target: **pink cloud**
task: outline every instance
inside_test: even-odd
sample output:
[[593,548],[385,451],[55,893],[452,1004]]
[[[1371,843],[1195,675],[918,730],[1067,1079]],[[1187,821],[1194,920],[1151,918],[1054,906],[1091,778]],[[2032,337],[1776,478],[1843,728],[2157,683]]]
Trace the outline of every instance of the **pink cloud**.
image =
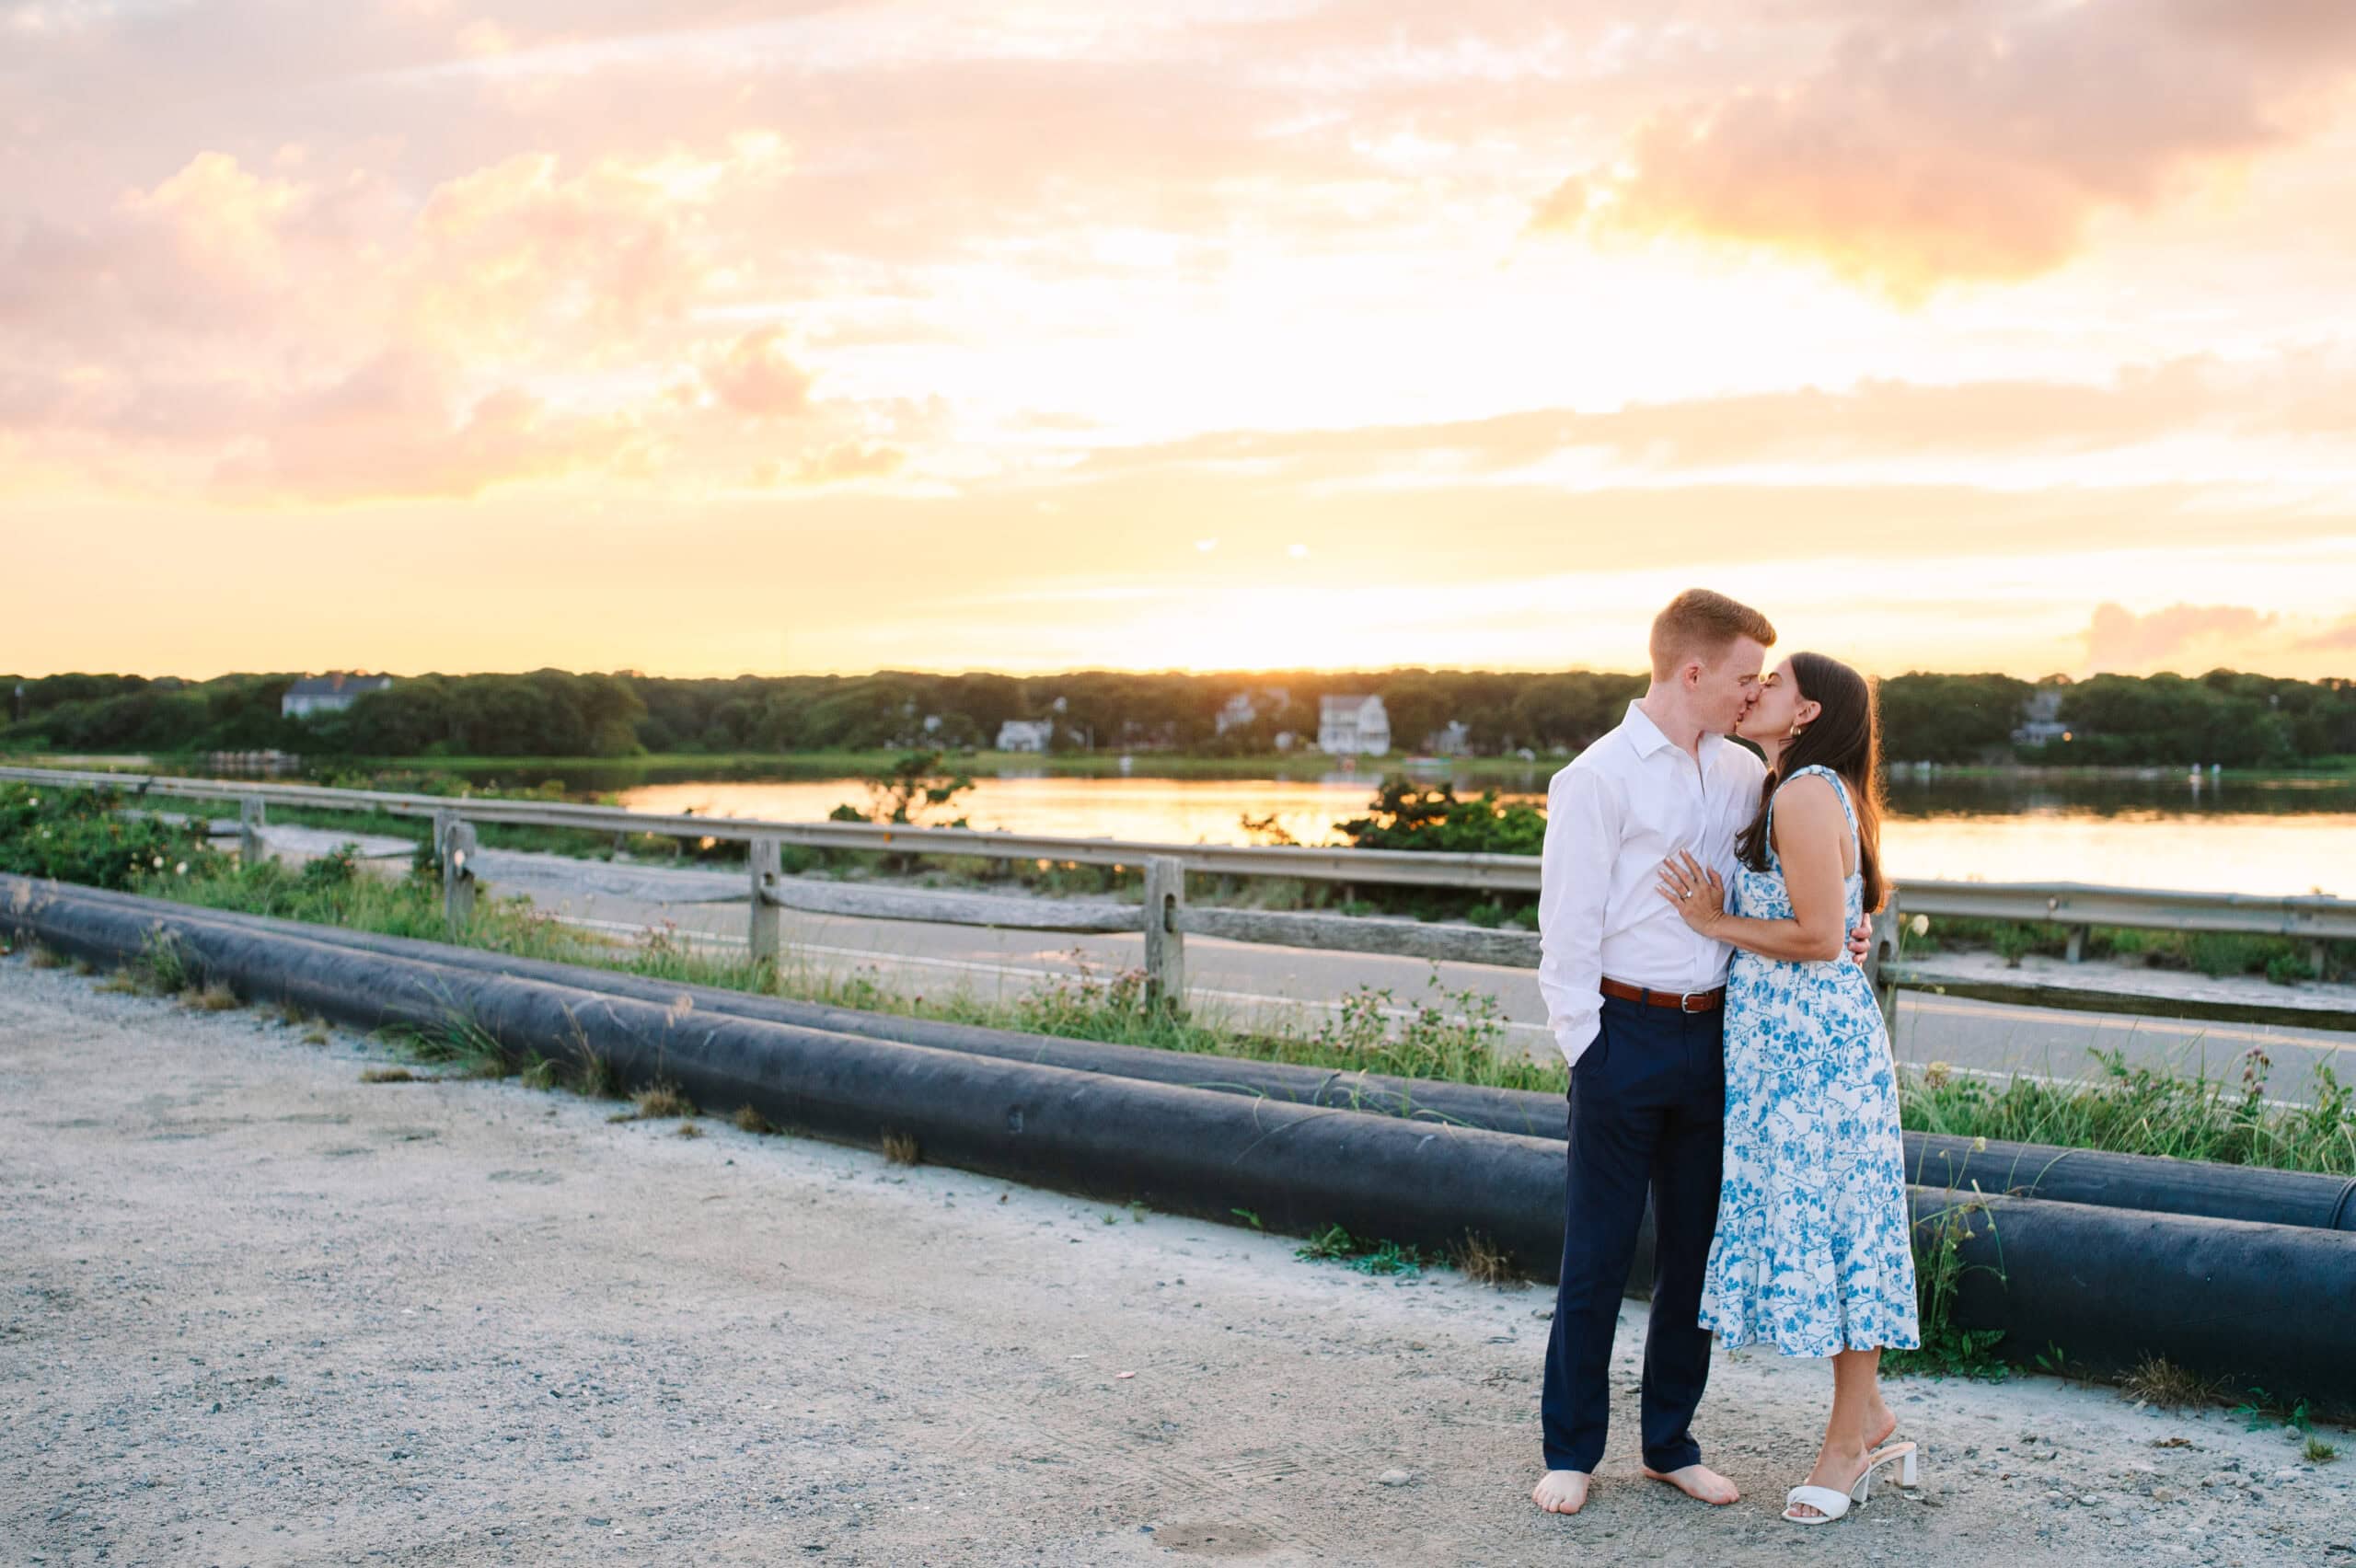
[[[2356,73],[2356,7],[2302,0],[2095,0],[2062,6],[2009,0],[2004,3],[1868,7],[1812,75],[1748,85],[1686,107],[1652,112],[1629,133],[1614,162],[1571,177],[1539,205],[1532,225],[1615,239],[1688,236],[1818,257],[1842,273],[1912,299],[1950,280],[2014,280],[2052,270],[2076,253],[2097,213],[2150,209],[2209,169],[2281,146],[2314,129],[2331,92]],[[1828,6],[1828,19],[1854,14]]]
[[2299,640],[2295,646],[2301,651],[2322,651],[2343,650],[2356,650],[2356,616],[2350,616],[2320,632]]
[[214,490],[225,499],[251,502],[293,499],[330,502],[410,496],[472,497],[502,484],[552,477],[619,461],[636,443],[636,432],[627,421],[561,414],[522,389],[505,386],[468,400],[458,397],[434,365],[420,358],[394,355],[364,365],[353,374],[276,409],[261,435],[214,468]]
[[2097,606],[2086,634],[2088,666],[2096,672],[2141,672],[2158,663],[2205,647],[2214,653],[2223,647],[2245,643],[2277,626],[2280,617],[2244,605],[2198,606],[2181,604],[2140,616],[2113,602]]
[[[377,177],[305,171],[301,159],[266,175],[225,154],[206,151],[83,224],[22,223],[0,231],[0,431],[40,432],[59,460],[84,464],[114,489],[173,488],[197,461],[214,467],[213,494],[233,500],[476,494],[488,486],[613,461],[650,461],[643,425],[661,396],[634,389],[619,408],[560,409],[538,389],[620,364],[648,378],[698,351],[684,313],[715,263],[708,209],[747,202],[779,169],[774,140],[740,135],[709,150],[572,165],[547,154],[518,155],[466,173],[406,202]],[[756,334],[718,371],[731,405],[776,414],[806,406],[810,376]]]

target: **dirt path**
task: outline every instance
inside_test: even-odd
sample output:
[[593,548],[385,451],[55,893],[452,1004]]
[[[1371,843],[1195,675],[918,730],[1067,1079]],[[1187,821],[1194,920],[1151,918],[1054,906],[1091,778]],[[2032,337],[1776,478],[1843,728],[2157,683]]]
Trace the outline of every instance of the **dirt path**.
[[1290,1240],[1099,1205],[804,1141],[607,1121],[611,1106],[502,1083],[362,1084],[376,1049],[341,1033],[322,1047],[251,1010],[197,1015],[16,957],[0,969],[0,1562],[14,1563],[1120,1563],[1189,1557],[1357,1562],[2076,1562],[2356,1563],[2356,1458],[2306,1468],[2291,1443],[2222,1415],[2166,1416],[2055,1382],[1897,1385],[1903,1428],[1927,1444],[1925,1485],[1819,1532],[1777,1522],[1773,1503],[1806,1467],[1826,1387],[1820,1366],[1723,1358],[1701,1430],[1708,1453],[1749,1494],[1735,1509],[1709,1512],[1634,1476],[1633,1384],[1643,1309],[1629,1305],[1613,1455],[1587,1515],[1550,1520],[1528,1507],[1546,1291],[1474,1287],[1449,1274],[1401,1285],[1295,1261]]

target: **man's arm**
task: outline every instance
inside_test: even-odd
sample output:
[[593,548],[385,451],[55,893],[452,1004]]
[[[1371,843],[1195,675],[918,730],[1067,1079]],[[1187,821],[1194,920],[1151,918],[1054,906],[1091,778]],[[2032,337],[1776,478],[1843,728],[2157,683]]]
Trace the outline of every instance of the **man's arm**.
[[1600,951],[1612,863],[1621,837],[1621,811],[1607,782],[1593,769],[1574,767],[1558,776],[1550,790],[1548,823],[1543,842],[1539,916],[1542,952],[1537,980],[1548,1009],[1549,1025],[1567,1062],[1575,1064],[1599,1032]]

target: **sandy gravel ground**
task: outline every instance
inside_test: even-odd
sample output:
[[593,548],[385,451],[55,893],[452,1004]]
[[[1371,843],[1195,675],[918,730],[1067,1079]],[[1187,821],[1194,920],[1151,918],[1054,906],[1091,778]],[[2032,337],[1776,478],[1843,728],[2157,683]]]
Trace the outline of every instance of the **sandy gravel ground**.
[[1195,1557],[1300,1562],[2085,1563],[2356,1564],[2356,1458],[2309,1468],[2290,1442],[2221,1414],[2167,1415],[2059,1382],[1896,1385],[1903,1429],[1927,1445],[1924,1485],[1808,1532],[1776,1520],[1775,1501],[1806,1468],[1828,1382],[1819,1365],[1723,1358],[1700,1429],[1708,1455],[1746,1490],[1742,1505],[1713,1512],[1634,1475],[1632,1393],[1643,1309],[1628,1306],[1614,1448],[1586,1515],[1548,1519],[1528,1507],[1547,1291],[1488,1289],[1446,1275],[1402,1285],[1295,1261],[1288,1239],[1096,1205],[721,1124],[608,1123],[609,1105],[493,1083],[362,1084],[381,1050],[341,1033],[322,1046],[251,1010],[201,1015],[12,958],[0,970],[0,1563],[1119,1563]]

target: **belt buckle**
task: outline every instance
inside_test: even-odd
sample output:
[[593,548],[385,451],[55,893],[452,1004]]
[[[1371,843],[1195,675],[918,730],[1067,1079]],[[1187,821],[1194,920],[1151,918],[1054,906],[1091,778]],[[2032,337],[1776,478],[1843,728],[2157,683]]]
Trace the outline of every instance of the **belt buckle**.
[[1707,1004],[1708,991],[1700,993],[1686,993],[1681,996],[1680,1001],[1680,1011],[1690,1014],[1709,1010]]

